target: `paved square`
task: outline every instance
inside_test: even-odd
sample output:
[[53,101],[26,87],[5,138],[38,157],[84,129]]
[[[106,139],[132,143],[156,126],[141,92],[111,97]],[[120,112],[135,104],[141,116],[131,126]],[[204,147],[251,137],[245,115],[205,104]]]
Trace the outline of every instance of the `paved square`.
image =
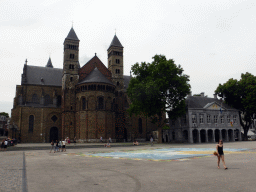
[[[8,148],[12,151],[0,152],[0,156],[2,160],[1,167],[2,178],[0,181],[0,191],[26,191],[26,185],[29,192],[39,192],[43,191],[60,192],[77,191],[100,192],[104,191],[123,192],[178,191],[255,191],[255,175],[256,165],[255,161],[256,153],[256,142],[236,142],[232,143],[224,143],[225,160],[229,170],[224,170],[221,162],[221,169],[217,169],[217,158],[212,154],[216,146],[214,143],[210,144],[157,144],[152,147],[147,143],[140,146],[134,146],[130,143],[120,144],[115,144],[110,148],[105,148],[100,144],[78,144],[77,146],[67,145],[67,152],[49,153],[50,144],[21,144],[13,148]],[[25,151],[26,167],[24,175],[23,162],[23,151]]]

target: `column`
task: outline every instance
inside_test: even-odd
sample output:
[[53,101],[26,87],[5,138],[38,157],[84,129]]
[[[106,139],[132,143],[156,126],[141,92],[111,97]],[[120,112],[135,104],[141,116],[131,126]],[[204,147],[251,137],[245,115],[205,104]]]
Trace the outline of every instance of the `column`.
[[189,143],[193,143],[193,140],[192,129],[189,129],[188,132],[188,141]]
[[225,139],[227,143],[229,140],[228,134],[228,130],[226,130],[226,138]]
[[201,143],[200,130],[198,130],[198,143]]
[[208,130],[206,128],[206,132],[205,139],[206,143],[208,143]]
[[241,133],[241,129],[238,129],[239,133],[238,134],[238,140],[241,141],[242,141]]
[[[219,130],[219,140],[222,140],[222,133],[220,129]],[[218,140],[217,142],[219,142]]]
[[215,130],[213,130],[212,138],[212,142],[215,142]]

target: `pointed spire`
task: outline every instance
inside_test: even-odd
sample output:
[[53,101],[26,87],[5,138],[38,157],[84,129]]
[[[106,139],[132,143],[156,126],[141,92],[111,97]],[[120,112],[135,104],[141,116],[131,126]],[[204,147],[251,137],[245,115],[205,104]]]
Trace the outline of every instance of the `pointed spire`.
[[46,66],[47,67],[53,68],[52,61],[51,63],[51,59],[50,56]]
[[123,47],[116,35],[117,34],[115,34],[113,39],[108,49],[113,46],[118,47],[124,48]]
[[73,25],[69,32],[68,37],[67,35],[66,39],[76,40],[80,41],[79,40],[73,28]]
[[25,61],[25,65],[27,65],[27,58]]

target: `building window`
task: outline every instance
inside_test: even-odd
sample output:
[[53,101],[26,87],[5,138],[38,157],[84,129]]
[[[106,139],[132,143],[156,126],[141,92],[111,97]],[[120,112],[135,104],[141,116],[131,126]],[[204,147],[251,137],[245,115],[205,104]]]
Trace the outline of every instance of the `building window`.
[[120,64],[120,59],[116,59],[116,64]]
[[117,86],[119,86],[119,82],[117,82]]
[[103,109],[104,107],[104,101],[103,97],[99,97],[98,100],[98,109]]
[[217,123],[218,117],[217,119],[217,115],[215,115],[214,118],[214,123]]
[[236,123],[236,115],[234,115],[233,118],[233,123]]
[[69,69],[74,69],[74,65],[70,64],[69,67]]
[[203,124],[204,123],[204,119],[203,116],[205,115],[200,115],[200,123]]
[[120,74],[120,69],[116,69],[116,74]]
[[210,123],[210,115],[207,115],[207,123]]
[[230,116],[228,114],[227,119],[227,123],[230,123]]
[[70,82],[74,81],[73,80],[73,77],[70,77]]
[[33,94],[32,99],[32,103],[39,103],[39,100],[37,94]]
[[45,95],[44,100],[45,98],[44,104],[47,105],[52,104],[52,101],[49,95],[47,95],[49,94]]
[[221,124],[224,124],[224,116],[221,116]]
[[35,116],[31,115],[29,117],[29,130],[28,131],[29,133],[33,133],[34,123],[34,117]]
[[142,119],[140,117],[138,121],[139,127],[139,133],[142,134]]
[[74,59],[74,54],[70,54],[70,59]]
[[82,110],[85,110],[86,108],[86,102],[85,98],[82,98]]
[[192,115],[192,123],[196,123],[196,115],[194,115],[196,114]]

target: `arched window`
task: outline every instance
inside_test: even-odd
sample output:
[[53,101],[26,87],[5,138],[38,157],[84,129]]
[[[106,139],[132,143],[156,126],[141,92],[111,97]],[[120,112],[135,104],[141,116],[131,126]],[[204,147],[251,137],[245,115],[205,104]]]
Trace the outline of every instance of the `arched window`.
[[142,119],[140,117],[138,121],[139,127],[139,133],[142,134]]
[[35,116],[31,115],[29,117],[29,130],[28,131],[29,133],[33,133],[34,123],[34,117]]
[[98,100],[98,109],[103,109],[104,107],[104,101],[103,97],[99,97]]
[[39,100],[37,94],[33,94],[32,99],[32,103],[39,103]]
[[47,96],[46,94],[44,98],[45,100],[45,105],[53,104],[52,103],[50,96],[47,94]]
[[86,99],[84,98],[82,98],[82,110],[85,110],[86,108]]
[[61,95],[57,96],[57,106],[60,107],[61,105],[61,96],[59,96]]

